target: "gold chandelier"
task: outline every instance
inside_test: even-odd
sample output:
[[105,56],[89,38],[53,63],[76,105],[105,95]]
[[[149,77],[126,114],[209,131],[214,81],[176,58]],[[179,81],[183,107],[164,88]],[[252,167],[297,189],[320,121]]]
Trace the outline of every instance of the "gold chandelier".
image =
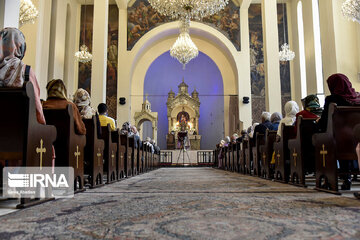
[[86,1],[85,4],[84,20],[83,35],[83,44],[80,48],[80,51],[78,51],[75,53],[75,57],[78,61],[82,63],[86,63],[90,61],[92,61],[92,55],[88,50],[88,48],[85,43],[85,39],[86,23]]
[[32,2],[31,0],[21,0],[20,4],[19,19],[19,25],[20,27],[24,25],[24,24],[31,23],[33,24],[40,13],[38,11]]

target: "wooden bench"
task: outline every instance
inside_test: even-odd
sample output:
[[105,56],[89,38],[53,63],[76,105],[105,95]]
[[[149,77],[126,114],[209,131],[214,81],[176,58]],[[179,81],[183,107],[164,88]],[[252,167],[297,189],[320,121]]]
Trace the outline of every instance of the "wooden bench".
[[131,156],[132,154],[131,149],[129,146],[129,139],[127,135],[125,134],[120,134],[121,144],[122,145],[123,145],[125,149],[124,160],[124,166],[126,178],[130,177],[131,175]]
[[249,141],[248,139],[244,139],[241,144],[240,147],[241,145],[239,160],[239,172],[245,174],[246,172],[246,157],[245,153],[247,149],[248,145],[248,141]]
[[241,143],[237,142],[235,145],[234,154],[234,172],[239,172],[240,167],[240,163],[241,149]]
[[[0,88],[0,110],[4,115],[0,119],[0,163],[1,167],[0,182],[2,188],[3,181],[3,167],[22,166],[35,167],[39,167],[39,172],[42,167],[52,167],[52,145],[56,138],[56,129],[54,126],[38,124],[37,120],[33,83],[29,82],[22,88]],[[37,199],[21,198],[17,208],[21,208],[41,203],[46,199]]]
[[343,107],[337,106],[333,102],[329,107],[327,129],[325,133],[313,134],[312,142],[315,147],[316,169],[316,189],[338,194],[338,174],[346,174],[337,169],[337,160],[342,161],[357,160],[356,149],[357,141],[356,141],[353,130],[356,125],[360,123],[360,107]]
[[272,169],[270,165],[273,153],[274,152],[273,147],[274,143],[276,139],[277,131],[272,131],[268,129],[267,128],[265,135],[265,141],[264,145],[260,146],[261,164],[261,177],[268,179],[273,179],[274,175],[273,169]]
[[125,160],[127,157],[127,151],[126,153],[127,146],[125,137],[122,137],[125,139],[122,139],[121,134],[119,129],[114,130],[116,131],[112,131],[112,141],[116,143],[117,147],[118,150],[116,154],[117,164],[117,168],[116,172],[117,176],[117,180],[121,180],[121,179],[125,178],[126,174],[125,169]]
[[131,164],[131,175],[133,176],[137,175],[137,150],[135,141],[136,141],[134,136],[130,136],[129,139],[129,146],[131,150],[131,160],[130,158]]
[[280,142],[275,142],[274,144],[275,160],[275,165],[274,176],[275,180],[286,183],[289,181],[290,169],[290,152],[288,146],[288,140],[294,138],[295,127],[293,126],[286,126],[284,123],[282,126],[282,136],[280,140]]
[[261,146],[265,144],[265,141],[264,134],[261,134],[257,133],[256,135],[255,144],[252,149],[253,159],[253,172],[254,176],[261,176],[261,159],[260,146]]
[[106,127],[102,127],[102,137],[101,137],[104,141],[105,145],[104,154],[104,173],[106,172],[107,176],[106,177],[106,183],[108,184],[116,181],[117,179],[117,149],[117,145],[116,141],[113,141],[112,137],[112,133],[111,128],[109,123]]
[[297,120],[297,131],[296,138],[288,140],[288,145],[290,152],[290,183],[295,184],[301,186],[305,186],[305,176],[306,172],[311,173],[315,171],[315,149],[312,143],[312,137],[317,131],[317,125],[314,119],[305,119],[300,115]]
[[228,169],[229,171],[233,171],[234,167],[234,159],[233,144],[231,143],[229,143],[228,148],[227,155],[228,153]]
[[98,135],[98,130],[97,121],[95,116],[91,119],[83,119],[86,129],[86,145],[84,151],[84,172],[88,177],[90,188],[98,187],[103,185],[103,156],[105,145],[104,141]]
[[143,153],[144,149],[142,141],[139,138],[138,143],[138,151],[137,170],[138,174],[143,173]]
[[55,150],[56,156],[55,162],[55,166],[64,167],[74,167],[74,191],[82,190],[84,187],[84,149],[86,142],[86,135],[79,135],[75,133],[75,125],[73,115],[73,109],[70,104],[64,109],[43,109],[45,118],[47,123],[55,126],[57,130],[57,137],[54,143]]
[[251,175],[252,173],[252,168],[253,160],[252,149],[254,144],[254,140],[253,139],[249,139],[251,140],[245,142],[246,146],[244,152],[245,150],[245,172],[243,173]]

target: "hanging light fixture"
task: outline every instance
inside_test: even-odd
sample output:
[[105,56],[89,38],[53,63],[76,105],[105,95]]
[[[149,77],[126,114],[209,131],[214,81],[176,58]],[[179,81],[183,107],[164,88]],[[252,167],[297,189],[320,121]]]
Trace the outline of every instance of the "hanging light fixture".
[[183,65],[183,69],[185,69],[186,64],[198,56],[198,49],[194,43],[191,39],[189,34],[190,20],[191,19],[187,18],[180,21],[180,34],[173,46],[171,47],[170,51],[170,55],[174,58],[175,58]]
[[201,20],[202,18],[210,16],[217,13],[223,9],[227,4],[229,0],[148,0],[151,6],[162,15],[170,17],[173,19],[179,19],[187,17],[190,17],[190,19]]
[[92,60],[92,55],[88,50],[88,48],[85,43],[85,39],[86,23],[86,10],[87,6],[85,1],[84,23],[83,36],[83,44],[80,48],[80,51],[77,51],[75,54],[76,59],[80,62],[82,63],[86,63]]
[[347,18],[349,20],[360,23],[360,0],[347,0],[343,3],[342,8],[342,12],[343,16]]
[[30,23],[34,24],[35,21],[39,14],[38,10],[36,8],[32,2],[31,0],[21,0],[20,4],[19,19],[19,25],[20,27],[24,25],[25,24]]
[[286,35],[286,28],[285,23],[286,25],[285,16],[285,3],[283,3],[283,25],[284,39],[284,43],[281,47],[281,51],[279,53],[279,57],[280,61],[291,61],[295,58],[295,54],[291,49],[290,51],[290,47],[287,42]]

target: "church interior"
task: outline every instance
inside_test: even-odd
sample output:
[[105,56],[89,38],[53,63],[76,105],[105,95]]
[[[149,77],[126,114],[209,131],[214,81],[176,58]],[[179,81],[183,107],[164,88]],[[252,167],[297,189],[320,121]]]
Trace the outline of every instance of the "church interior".
[[0,110],[2,117],[0,121],[0,239],[360,239],[360,89],[360,0],[0,0]]

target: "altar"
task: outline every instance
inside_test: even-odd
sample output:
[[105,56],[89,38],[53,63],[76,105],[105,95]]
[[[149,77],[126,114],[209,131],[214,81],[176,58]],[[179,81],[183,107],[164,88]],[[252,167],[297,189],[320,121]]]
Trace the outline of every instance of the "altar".
[[180,149],[182,145],[179,139],[179,132],[184,133],[186,132],[186,137],[184,141],[185,148],[191,150],[201,150],[201,135],[199,135],[199,119],[200,115],[199,112],[200,108],[199,93],[194,89],[190,96],[188,90],[188,86],[183,79],[181,84],[178,87],[178,93],[177,97],[172,90],[168,93],[167,106],[168,128],[168,133],[166,137],[167,141],[167,149],[170,150],[176,149]]

